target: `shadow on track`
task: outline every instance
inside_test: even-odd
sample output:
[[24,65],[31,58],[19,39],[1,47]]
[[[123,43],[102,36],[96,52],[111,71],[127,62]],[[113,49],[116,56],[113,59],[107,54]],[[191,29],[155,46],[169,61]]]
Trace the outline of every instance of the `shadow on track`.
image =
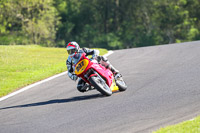
[[36,106],[40,106],[52,104],[65,103],[80,101],[92,99],[94,99],[106,97],[100,94],[92,94],[94,95],[79,96],[74,97],[66,99],[57,99],[41,102],[33,103],[21,105],[13,106],[8,107],[0,108],[0,110],[8,109],[17,108],[32,107]]

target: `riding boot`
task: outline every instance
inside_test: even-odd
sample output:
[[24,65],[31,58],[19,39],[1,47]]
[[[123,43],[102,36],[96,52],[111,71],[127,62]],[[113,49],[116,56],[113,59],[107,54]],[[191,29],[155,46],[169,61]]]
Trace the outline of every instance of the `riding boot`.
[[90,84],[88,84],[83,80],[80,78],[77,85],[77,89],[81,92],[85,92],[88,91],[89,85]]
[[86,92],[90,90],[93,90],[95,88],[93,87],[87,83],[85,83],[85,85],[81,88],[82,92]]

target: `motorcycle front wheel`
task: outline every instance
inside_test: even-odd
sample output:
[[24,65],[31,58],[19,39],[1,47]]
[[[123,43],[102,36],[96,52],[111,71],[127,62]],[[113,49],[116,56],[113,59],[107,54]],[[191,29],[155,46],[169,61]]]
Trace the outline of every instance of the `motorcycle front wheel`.
[[92,76],[89,80],[92,85],[102,94],[107,96],[111,96],[112,95],[112,91],[109,86],[108,86],[104,80],[97,76]]

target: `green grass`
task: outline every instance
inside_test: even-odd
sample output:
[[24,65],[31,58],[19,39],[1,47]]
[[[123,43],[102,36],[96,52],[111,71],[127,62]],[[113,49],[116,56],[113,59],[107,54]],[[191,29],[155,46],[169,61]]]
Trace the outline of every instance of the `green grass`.
[[176,125],[169,126],[165,128],[161,128],[161,129],[153,133],[200,133],[200,116],[199,116],[197,117],[193,120],[186,121]]
[[[67,70],[66,63],[67,56],[68,56],[65,48],[49,48],[43,47],[36,45],[22,45],[4,46],[0,45],[0,97],[4,96],[18,89],[38,81],[59,73],[63,72]],[[108,50],[103,49],[99,49],[101,54],[102,55],[108,52],[106,51]]]

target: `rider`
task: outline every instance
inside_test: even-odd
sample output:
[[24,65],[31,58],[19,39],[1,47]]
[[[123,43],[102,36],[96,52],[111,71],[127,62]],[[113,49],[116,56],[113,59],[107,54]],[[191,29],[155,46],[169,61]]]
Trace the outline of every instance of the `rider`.
[[[99,63],[112,71],[115,76],[116,74],[120,72],[112,66],[106,57],[102,56],[99,56],[99,51],[97,50],[85,48],[80,49],[80,48],[77,42],[72,41],[67,44],[67,51],[69,55],[67,60],[66,63],[68,70],[68,75],[72,80],[76,81],[78,78],[76,74],[74,72],[74,66],[73,68],[74,62],[73,62],[76,58],[77,53],[86,53],[86,56],[91,55],[92,55],[92,60],[95,59]],[[90,89],[91,89],[91,86],[83,80],[84,79],[79,78],[78,85],[77,84],[77,89],[81,92],[85,92]]]

